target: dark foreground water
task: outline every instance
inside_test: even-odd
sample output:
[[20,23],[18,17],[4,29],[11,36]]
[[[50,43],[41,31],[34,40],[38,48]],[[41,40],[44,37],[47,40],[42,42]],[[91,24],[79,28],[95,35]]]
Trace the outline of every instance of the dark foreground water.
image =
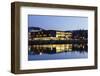
[[34,60],[49,60],[64,59],[77,59],[84,58],[88,58],[88,56],[87,45],[83,44],[51,44],[47,45],[32,45],[30,50],[30,48],[29,47],[28,58],[29,61]]

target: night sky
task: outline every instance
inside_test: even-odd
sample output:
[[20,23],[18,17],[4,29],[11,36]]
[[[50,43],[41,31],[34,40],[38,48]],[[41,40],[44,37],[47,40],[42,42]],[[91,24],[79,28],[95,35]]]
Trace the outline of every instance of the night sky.
[[59,30],[63,31],[74,30],[78,30],[82,29],[87,30],[88,28],[88,17],[81,17],[75,16],[77,17],[73,16],[50,16],[36,15],[28,15],[28,27],[38,27],[48,30]]

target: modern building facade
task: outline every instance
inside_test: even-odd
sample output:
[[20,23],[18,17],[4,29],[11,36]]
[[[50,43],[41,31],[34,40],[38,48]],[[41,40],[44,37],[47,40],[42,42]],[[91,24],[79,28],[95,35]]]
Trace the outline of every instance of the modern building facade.
[[29,32],[29,40],[68,40],[72,39],[72,33],[71,32],[67,32],[57,31],[40,31],[38,32]]
[[37,27],[34,28],[30,28],[28,33],[28,37],[29,41],[32,40],[73,40],[71,39],[78,40],[83,40],[81,39],[86,40],[87,40],[88,36],[88,30],[78,30],[70,31],[66,31],[52,30],[46,30],[39,28],[35,28]]
[[29,31],[28,36],[30,41],[31,40],[68,40],[72,39],[72,32],[68,32],[70,31],[66,32],[62,31],[50,30],[40,30],[42,31],[38,30],[40,31]]

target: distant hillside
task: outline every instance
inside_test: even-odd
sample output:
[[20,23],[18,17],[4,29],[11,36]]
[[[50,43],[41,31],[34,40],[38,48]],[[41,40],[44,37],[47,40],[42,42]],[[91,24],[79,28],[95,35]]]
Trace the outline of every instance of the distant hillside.
[[[28,27],[28,30],[29,32],[34,31],[34,32],[37,31],[35,32],[40,31],[60,31],[62,30],[48,30],[38,27]],[[80,32],[88,32],[88,30],[83,30],[85,29],[81,30],[73,30],[63,31],[61,32],[77,32],[75,33]]]
[[28,27],[28,31],[38,31],[45,30],[39,27]]

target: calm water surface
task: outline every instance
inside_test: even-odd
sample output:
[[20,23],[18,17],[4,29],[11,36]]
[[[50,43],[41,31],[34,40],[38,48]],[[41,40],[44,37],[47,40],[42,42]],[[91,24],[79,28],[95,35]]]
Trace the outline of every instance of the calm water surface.
[[87,48],[88,48],[86,44],[51,44],[47,45],[35,45],[29,46],[28,57],[29,62],[31,60],[48,60],[63,59],[75,59],[84,58],[88,58],[88,52]]

